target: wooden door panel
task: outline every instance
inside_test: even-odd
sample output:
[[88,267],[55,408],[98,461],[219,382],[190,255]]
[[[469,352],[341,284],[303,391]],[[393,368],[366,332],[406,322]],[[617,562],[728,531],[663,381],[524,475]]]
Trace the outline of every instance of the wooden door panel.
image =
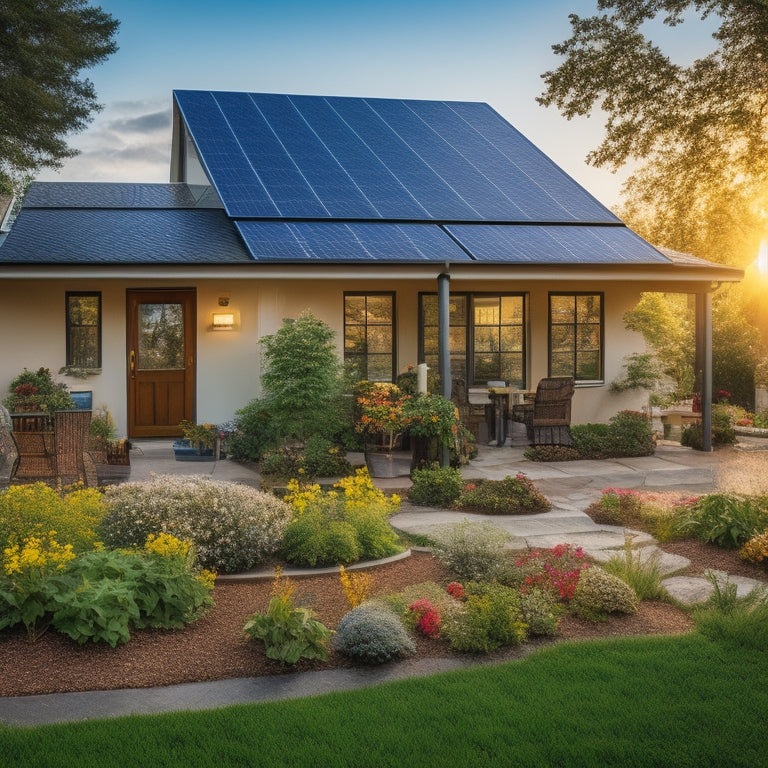
[[195,291],[190,289],[172,290],[129,290],[127,304],[128,321],[129,399],[129,436],[177,436],[181,434],[179,423],[185,419],[194,421],[195,391]]

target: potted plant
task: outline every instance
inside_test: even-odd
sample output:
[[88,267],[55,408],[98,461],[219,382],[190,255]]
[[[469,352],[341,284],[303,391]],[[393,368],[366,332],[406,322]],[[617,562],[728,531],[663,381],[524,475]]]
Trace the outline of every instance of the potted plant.
[[89,432],[89,445],[88,454],[93,463],[96,474],[96,484],[100,485],[115,484],[127,479],[130,474],[130,442],[125,438],[118,439],[115,423],[109,410],[105,407],[102,411],[96,412],[91,421]]
[[[406,457],[395,457],[394,451],[400,439],[407,429],[410,421],[403,408],[411,397],[405,394],[393,383],[366,383],[362,388],[357,398],[359,417],[355,425],[356,430],[364,435],[366,460],[370,474],[374,476],[391,477],[410,474],[410,454]],[[368,441],[370,437],[374,438],[373,445]],[[394,460],[404,458],[406,462]]]
[[70,394],[66,384],[54,381],[49,369],[42,367],[35,371],[25,369],[10,382],[10,394],[3,403],[10,412],[28,411],[38,411],[51,413],[55,411],[75,409],[75,404]]
[[440,395],[424,394],[410,400],[404,407],[404,412],[409,424],[409,433],[414,444],[414,464],[427,466],[440,459],[441,448],[448,448],[455,456],[459,451],[458,444],[461,424],[457,407],[452,401]]
[[175,441],[173,445],[174,454],[177,461],[202,461],[215,459],[214,450],[219,438],[219,432],[216,425],[208,424],[197,424],[183,419],[179,425],[182,429],[183,439]]

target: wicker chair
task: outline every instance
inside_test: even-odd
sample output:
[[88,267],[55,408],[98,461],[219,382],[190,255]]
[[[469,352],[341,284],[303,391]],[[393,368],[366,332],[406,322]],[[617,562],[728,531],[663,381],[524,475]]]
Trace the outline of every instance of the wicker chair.
[[55,460],[57,480],[66,485],[80,480],[86,482],[86,474],[84,460],[84,455],[88,446],[89,432],[92,414],[87,410],[71,410],[67,411],[57,411],[54,415],[55,447]]
[[529,442],[534,445],[570,445],[571,441],[570,429],[571,409],[571,402],[574,390],[574,379],[570,377],[551,377],[540,380],[533,400],[513,407],[513,420],[525,423]]
[[16,413],[11,415],[13,426],[13,435],[19,452],[19,460],[14,479],[28,481],[51,481],[56,479],[55,452],[55,436],[52,416],[46,413]]
[[0,404],[0,487],[4,487],[10,484],[13,478],[19,463],[19,452],[13,434],[13,424],[9,413],[5,407]]

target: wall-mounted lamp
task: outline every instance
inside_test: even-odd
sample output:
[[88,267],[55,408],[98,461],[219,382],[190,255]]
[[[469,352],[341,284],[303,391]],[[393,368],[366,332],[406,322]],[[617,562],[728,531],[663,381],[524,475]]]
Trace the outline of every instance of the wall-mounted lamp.
[[214,312],[212,316],[212,321],[211,330],[233,330],[235,326],[235,317],[234,313],[224,313]]

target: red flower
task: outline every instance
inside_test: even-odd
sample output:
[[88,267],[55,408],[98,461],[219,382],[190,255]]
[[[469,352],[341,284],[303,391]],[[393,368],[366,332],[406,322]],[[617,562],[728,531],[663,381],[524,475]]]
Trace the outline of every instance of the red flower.
[[417,628],[425,635],[431,638],[435,638],[439,637],[440,615],[436,610],[429,610],[421,616],[417,624]]
[[446,589],[448,593],[452,596],[457,599],[461,599],[465,596],[465,592],[464,588],[460,583],[456,582],[451,582]]

